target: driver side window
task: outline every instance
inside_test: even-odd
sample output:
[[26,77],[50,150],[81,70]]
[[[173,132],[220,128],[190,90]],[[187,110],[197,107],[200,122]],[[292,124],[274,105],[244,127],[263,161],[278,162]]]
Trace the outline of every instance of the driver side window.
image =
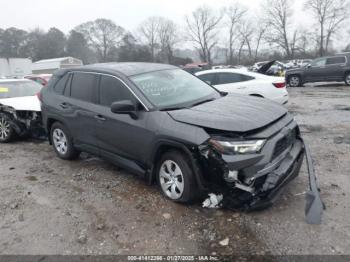
[[315,59],[311,64],[312,67],[320,67],[325,65],[326,63],[326,58],[318,58],[320,59]]
[[126,86],[120,81],[112,76],[108,76],[102,75],[101,77],[99,93],[99,101],[101,105],[109,107],[113,104],[112,103],[124,100],[129,100],[133,101],[133,96]]

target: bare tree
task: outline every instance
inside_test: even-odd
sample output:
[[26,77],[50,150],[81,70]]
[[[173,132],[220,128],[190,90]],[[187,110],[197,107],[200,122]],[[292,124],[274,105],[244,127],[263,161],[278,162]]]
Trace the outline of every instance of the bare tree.
[[252,50],[252,41],[253,35],[255,30],[251,21],[247,20],[244,20],[239,23],[238,31],[240,35],[241,41],[241,45],[240,47],[241,51],[244,46],[246,46],[248,53],[248,60],[251,60],[252,58],[253,51]]
[[158,48],[159,42],[159,35],[158,35],[162,18],[157,16],[147,18],[144,22],[143,21],[138,30],[141,37],[141,41],[146,43],[150,50],[151,56],[152,61],[155,62],[156,50]]
[[266,15],[266,21],[268,25],[269,29],[269,33],[266,39],[272,44],[277,44],[284,52],[287,57],[292,58],[292,51],[289,34],[291,29],[291,25],[290,21],[293,15],[293,11],[290,0],[265,0],[263,5],[263,9]]
[[243,19],[244,15],[246,14],[248,10],[244,7],[235,2],[230,6],[225,9],[225,14],[227,18],[228,22],[229,33],[228,50],[228,56],[227,63],[229,64],[233,64],[234,56],[234,46],[239,34],[238,30],[238,26],[241,19]]
[[186,21],[188,30],[188,34],[190,38],[190,41],[194,41],[199,49],[199,54],[202,60],[212,65],[212,52],[213,48],[217,45],[218,41],[217,32],[218,34],[218,26],[223,16],[222,13],[216,14],[213,10],[206,6],[202,6],[193,11],[191,15],[186,17]]
[[261,43],[265,36],[267,29],[266,23],[265,25],[263,22],[263,21],[258,21],[258,23],[256,33],[256,43],[255,47],[254,62],[256,62],[258,58],[259,52],[259,50]]
[[316,19],[319,26],[318,31],[318,39],[317,43],[319,44],[319,55],[322,56],[328,51],[330,43],[333,37],[338,31],[341,27],[344,22],[349,16],[349,4],[348,0],[307,0],[306,5],[311,11]]
[[97,19],[94,21],[90,21],[82,24],[76,27],[75,31],[79,32],[84,35],[84,36],[88,41],[89,45],[93,47],[97,52],[101,61],[108,61],[109,52],[113,50],[120,42],[125,34],[125,30],[121,27],[117,25],[112,21],[107,19]]
[[159,25],[157,34],[159,39],[160,47],[161,60],[168,63],[172,63],[174,47],[179,41],[179,32],[178,32],[176,24],[172,21],[168,19],[162,17],[159,21]]

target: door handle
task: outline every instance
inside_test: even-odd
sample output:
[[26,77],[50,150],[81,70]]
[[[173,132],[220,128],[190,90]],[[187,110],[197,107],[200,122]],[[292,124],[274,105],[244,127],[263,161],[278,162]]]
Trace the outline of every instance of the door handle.
[[69,104],[65,102],[61,103],[60,106],[61,108],[65,109],[71,106],[69,105],[71,104]]
[[96,115],[95,118],[96,119],[100,121],[106,121],[106,120],[103,116],[99,115]]

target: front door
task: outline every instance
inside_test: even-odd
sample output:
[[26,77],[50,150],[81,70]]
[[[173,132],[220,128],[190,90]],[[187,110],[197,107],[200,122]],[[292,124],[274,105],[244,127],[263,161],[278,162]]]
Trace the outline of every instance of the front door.
[[314,60],[313,60],[311,64],[306,68],[305,69],[304,76],[304,80],[307,82],[316,82],[325,81],[326,77],[324,76],[327,74],[326,63],[326,58],[319,58]]
[[98,124],[96,130],[99,146],[101,150],[101,154],[114,154],[128,159],[141,161],[143,156],[142,151],[149,146],[153,138],[153,133],[145,128],[146,126],[148,113],[141,106],[138,112],[138,117],[136,120],[127,114],[116,114],[111,111],[111,103],[124,100],[130,100],[136,104],[137,104],[137,100],[127,87],[118,79],[112,76],[102,75],[101,77],[99,91],[99,105],[96,112],[97,113],[96,118]]

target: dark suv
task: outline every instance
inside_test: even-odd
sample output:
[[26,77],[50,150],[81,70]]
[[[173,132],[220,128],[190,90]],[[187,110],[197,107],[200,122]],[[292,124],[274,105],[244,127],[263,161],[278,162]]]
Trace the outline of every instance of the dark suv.
[[298,175],[304,157],[304,146],[297,124],[285,108],[275,103],[262,99],[239,95],[228,95],[220,92],[194,76],[174,66],[148,63],[111,63],[93,65],[58,71],[41,94],[43,123],[49,135],[49,139],[58,156],[63,159],[75,159],[82,150],[100,156],[145,178],[151,183],[157,181],[166,197],[179,202],[188,202],[207,192],[223,194],[225,204],[235,207],[250,209],[269,205],[284,185]]
[[341,82],[345,81],[346,85],[350,85],[350,53],[346,53],[328,57],[324,57],[315,59],[309,64],[301,68],[297,69],[288,70],[286,73],[286,81],[290,87],[297,87],[301,86],[305,83],[310,82],[329,82],[333,81],[337,82]]

